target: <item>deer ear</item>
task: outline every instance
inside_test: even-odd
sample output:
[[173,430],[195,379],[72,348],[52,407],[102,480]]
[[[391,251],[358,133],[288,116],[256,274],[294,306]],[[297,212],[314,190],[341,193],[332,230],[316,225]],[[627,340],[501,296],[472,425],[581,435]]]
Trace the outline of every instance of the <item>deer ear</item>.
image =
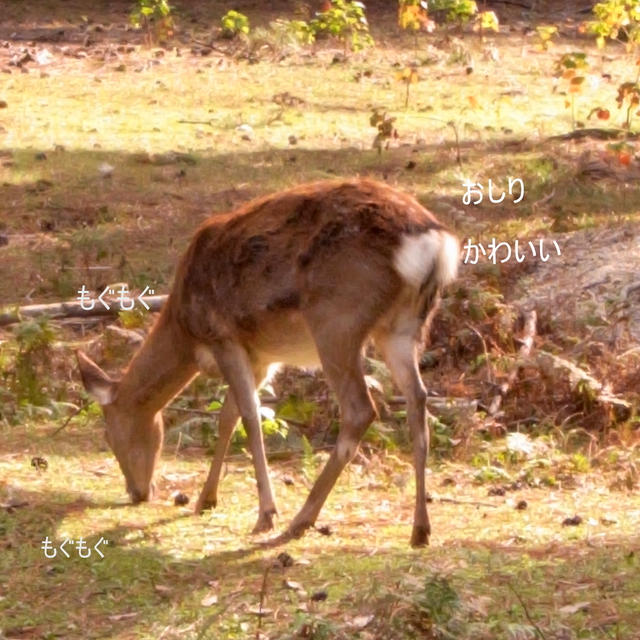
[[107,405],[113,402],[115,396],[116,382],[111,378],[96,364],[81,351],[77,350],[76,355],[81,376],[85,388],[90,395],[102,406]]

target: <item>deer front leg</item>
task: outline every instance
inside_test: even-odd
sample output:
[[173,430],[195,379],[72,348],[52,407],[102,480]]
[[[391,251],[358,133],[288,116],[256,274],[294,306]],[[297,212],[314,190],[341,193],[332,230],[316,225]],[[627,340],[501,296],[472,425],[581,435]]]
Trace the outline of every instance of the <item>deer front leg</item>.
[[259,498],[259,516],[252,533],[258,533],[273,529],[273,516],[277,514],[271,483],[269,477],[262,433],[256,382],[256,368],[252,364],[246,351],[240,344],[229,341],[215,343],[211,347],[221,372],[228,384],[247,433],[249,446],[255,471]]
[[238,422],[240,415],[236,402],[230,389],[227,393],[220,411],[219,418],[219,432],[214,454],[208,475],[195,507],[195,512],[199,514],[204,510],[210,508],[215,508],[217,504],[217,492],[220,479],[223,462],[233,433]]

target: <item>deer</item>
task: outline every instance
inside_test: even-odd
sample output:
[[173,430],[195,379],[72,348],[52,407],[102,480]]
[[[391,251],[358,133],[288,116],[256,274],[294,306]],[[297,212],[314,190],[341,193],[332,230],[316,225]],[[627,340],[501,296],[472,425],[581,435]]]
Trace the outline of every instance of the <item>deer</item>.
[[119,379],[112,378],[79,349],[76,353],[81,379],[89,395],[101,405],[106,426],[105,435],[124,476],[133,504],[153,499],[155,488],[153,478],[163,443],[162,409],[199,373],[222,378],[229,386],[218,417],[219,434],[206,481],[195,505],[196,514],[216,507],[221,471],[235,427],[242,420],[255,473],[258,496],[258,518],[252,533],[272,531],[277,511],[265,453],[257,392],[281,365],[320,367],[339,404],[340,426],[336,443],[299,512],[275,542],[301,537],[314,523],[342,471],[357,453],[362,436],[378,414],[364,375],[364,350],[372,341],[406,400],[408,426],[411,434],[416,487],[414,520],[410,542],[413,547],[428,545],[430,533],[425,478],[429,438],[427,395],[418,366],[419,353],[445,286],[456,278],[460,255],[458,239],[412,196],[387,184],[364,177],[305,184],[254,200],[232,212],[213,215],[202,224],[179,261],[169,296],[147,337]]

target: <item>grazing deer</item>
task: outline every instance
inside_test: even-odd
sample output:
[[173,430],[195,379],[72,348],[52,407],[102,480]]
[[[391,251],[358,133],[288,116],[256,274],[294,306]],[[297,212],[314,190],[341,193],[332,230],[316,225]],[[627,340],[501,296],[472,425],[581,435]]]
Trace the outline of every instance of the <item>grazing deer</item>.
[[455,278],[459,259],[459,242],[414,198],[384,184],[366,179],[311,183],[255,200],[233,213],[213,216],[200,227],[180,262],[171,293],[152,330],[119,381],[111,378],[81,352],[76,355],[85,388],[102,406],[106,423],[106,438],[120,465],[133,503],[151,499],[154,488],[152,479],[163,441],[162,409],[199,372],[224,378],[230,387],[219,415],[219,437],[208,477],[196,505],[196,513],[216,505],[221,468],[234,428],[241,417],[246,430],[257,481],[260,511],[254,533],[272,529],[276,508],[264,450],[257,391],[277,363],[305,366],[321,365],[339,403],[342,423],[335,447],[304,504],[280,540],[296,537],[312,526],[343,468],[355,456],[360,440],[376,414],[363,374],[362,351],[368,338],[372,338],[407,401],[407,418],[412,436],[417,490],[411,543],[415,546],[427,545],[430,529],[426,505],[425,467],[429,441],[425,402],[426,394],[417,364],[418,348],[438,302],[442,287]]

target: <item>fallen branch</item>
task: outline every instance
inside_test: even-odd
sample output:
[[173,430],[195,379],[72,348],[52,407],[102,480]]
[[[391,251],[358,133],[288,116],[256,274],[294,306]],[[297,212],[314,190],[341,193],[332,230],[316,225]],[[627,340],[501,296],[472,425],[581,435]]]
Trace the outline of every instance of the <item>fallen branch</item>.
[[546,636],[540,628],[535,622],[532,618],[523,599],[513,586],[509,583],[507,583],[507,587],[512,591],[518,600],[524,612],[526,617],[530,624],[534,629],[536,633],[542,640],[546,640]]
[[599,404],[612,407],[618,421],[627,420],[631,414],[631,403],[615,396],[611,391],[609,385],[603,384],[583,369],[566,359],[542,350],[537,357],[537,364],[541,371],[551,378],[558,369],[568,375],[571,388],[574,392],[579,394],[584,398],[590,398]]
[[[57,303],[28,305],[17,307],[13,310],[4,309],[0,311],[0,327],[19,322],[26,318],[32,318],[46,315],[53,319],[59,318],[82,317],[115,316],[122,310],[117,303],[117,298],[104,296],[104,301],[109,305],[109,309],[96,302],[94,309],[84,309],[79,301],[68,301]],[[144,299],[151,312],[160,311],[168,296],[163,294],[153,296],[145,296]]]
[[629,134],[625,129],[586,128],[582,129],[579,129],[563,134],[551,136],[546,140],[566,140],[592,138],[604,140],[613,139],[617,139],[624,136],[627,139],[635,139],[638,134]]
[[537,315],[535,310],[525,313],[525,319],[524,336],[522,340],[522,345],[519,351],[516,363],[505,382],[500,385],[498,392],[492,400],[487,413],[490,416],[495,416],[500,408],[502,401],[514,383],[520,368],[523,360],[529,356],[533,344],[533,340],[536,333],[536,327]]
[[442,503],[447,503],[459,505],[481,506],[486,507],[496,508],[501,505],[485,502],[460,500],[451,498],[439,497],[435,497],[432,499]]

